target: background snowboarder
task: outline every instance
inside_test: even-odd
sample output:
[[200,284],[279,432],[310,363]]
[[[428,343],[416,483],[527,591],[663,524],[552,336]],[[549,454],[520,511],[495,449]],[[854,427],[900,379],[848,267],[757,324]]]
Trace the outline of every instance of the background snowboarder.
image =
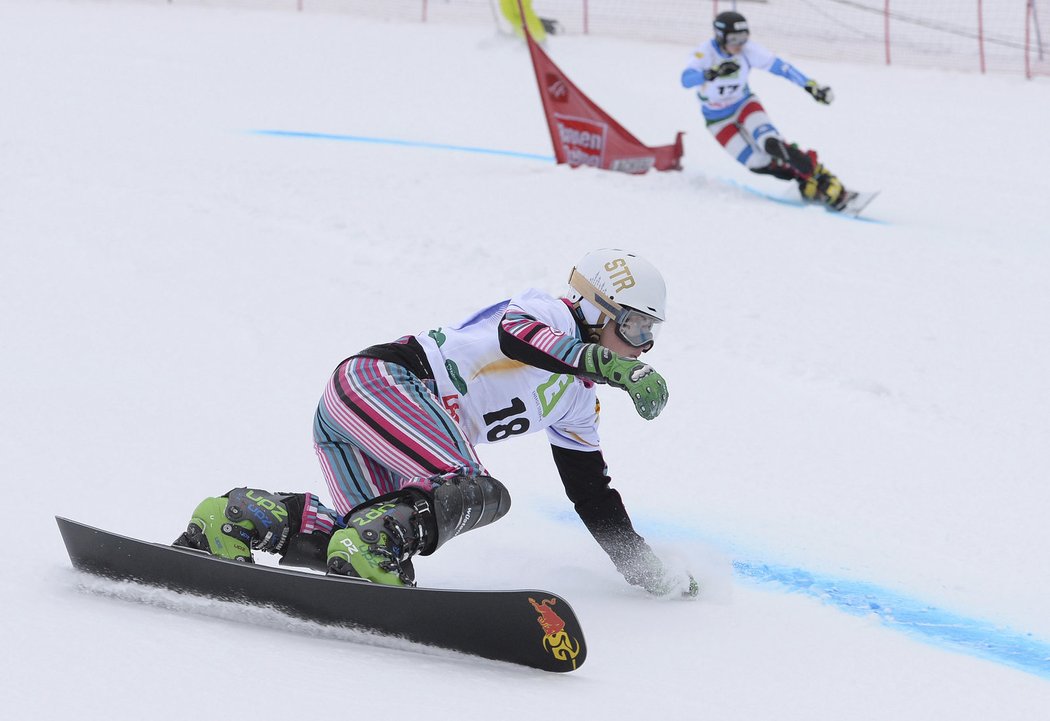
[[786,142],[772,123],[758,98],[749,87],[748,78],[752,69],[764,70],[788,79],[803,88],[818,102],[829,105],[833,98],[831,87],[823,86],[751,39],[748,24],[743,15],[731,10],[719,14],[714,21],[714,37],[698,46],[680,78],[684,88],[696,88],[707,129],[734,158],[753,172],[798,182],[800,192],[805,199],[823,203],[833,210],[843,210],[851,196],[837,177],[819,162],[815,150],[802,151],[796,144]]

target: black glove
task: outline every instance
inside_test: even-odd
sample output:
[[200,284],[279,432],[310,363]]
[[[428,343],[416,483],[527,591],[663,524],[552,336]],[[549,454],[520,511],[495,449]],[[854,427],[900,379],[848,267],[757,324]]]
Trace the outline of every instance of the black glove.
[[736,62],[732,60],[728,60],[720,64],[712,67],[704,71],[704,78],[709,81],[721,77],[732,75],[740,70],[740,65]]
[[809,80],[804,87],[805,91],[811,95],[817,101],[824,104],[830,104],[833,99],[833,93],[831,88],[827,86],[819,86],[815,80]]

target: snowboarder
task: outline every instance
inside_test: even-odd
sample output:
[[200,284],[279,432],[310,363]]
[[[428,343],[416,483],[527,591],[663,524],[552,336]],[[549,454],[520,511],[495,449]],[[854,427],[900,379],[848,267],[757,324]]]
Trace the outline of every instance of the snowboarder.
[[735,159],[754,173],[768,174],[780,179],[797,181],[801,195],[807,200],[823,203],[832,210],[843,210],[851,196],[838,178],[819,162],[815,150],[802,151],[796,144],[786,142],[772,123],[759,100],[747,84],[751,69],[765,70],[793,81],[823,105],[833,101],[832,88],[821,85],[750,38],[747,20],[737,12],[727,11],[718,14],[713,23],[714,37],[699,46],[680,77],[684,88],[696,88],[708,130]]
[[650,349],[665,317],[665,284],[658,270],[639,255],[605,248],[588,254],[572,270],[566,297],[555,298],[534,288],[481,310],[458,325],[433,329],[366,349],[339,364],[326,387],[314,419],[314,446],[336,509],[325,508],[313,493],[271,493],[259,489],[236,488],[223,496],[205,499],[194,511],[191,522],[176,544],[200,549],[225,558],[252,562],[251,549],[280,553],[282,562],[392,585],[415,585],[412,557],[429,555],[452,537],[497,521],[510,509],[510,492],[481,464],[474,447],[545,429],[565,491],[584,523],[627,581],[657,595],[696,595],[698,588],[691,575],[669,571],[634,529],[618,492],[612,488],[599,444],[596,384],[607,384],[628,392],[638,414],[651,421],[661,413],[669,396],[663,376],[637,358]]
[[532,6],[532,0],[522,0],[520,7],[519,0],[498,0],[501,13],[509,23],[514,33],[523,38],[524,34],[522,27],[522,10],[524,10],[525,22],[532,37],[538,44],[545,45],[547,34],[554,35],[561,31],[561,24],[556,20],[538,16]]

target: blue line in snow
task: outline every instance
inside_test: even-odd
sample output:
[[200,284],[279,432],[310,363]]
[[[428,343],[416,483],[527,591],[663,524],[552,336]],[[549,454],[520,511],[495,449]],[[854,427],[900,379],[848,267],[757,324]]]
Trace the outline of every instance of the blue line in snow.
[[399,139],[323,133],[292,131],[268,129],[258,129],[247,131],[252,134],[277,137],[386,145],[459,152],[501,156],[548,162],[555,162],[554,156],[469,146],[465,146]]
[[[1050,680],[1050,644],[1029,633],[1020,632],[986,620],[969,618],[870,583],[815,574],[801,568],[775,565],[757,561],[734,561],[732,565],[736,576],[758,584],[771,584],[787,592],[803,594],[855,616],[875,615],[884,626],[941,648],[967,654],[1017,669]],[[712,545],[726,546],[686,526],[637,518],[636,525],[645,529],[648,536],[695,540]],[[554,517],[563,522],[580,522],[572,512],[553,512]]]
[[968,618],[868,583],[815,575],[803,569],[778,566],[755,562],[735,561],[732,566],[737,575],[758,583],[775,583],[790,592],[807,595],[855,616],[876,615],[883,625],[940,647],[966,653],[1050,679],[1050,645],[1028,633],[1021,633],[985,620]]

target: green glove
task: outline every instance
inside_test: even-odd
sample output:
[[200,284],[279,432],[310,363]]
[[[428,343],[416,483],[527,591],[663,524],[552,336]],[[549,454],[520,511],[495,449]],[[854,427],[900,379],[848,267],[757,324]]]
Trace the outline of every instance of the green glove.
[[668,389],[664,378],[650,366],[638,360],[620,356],[598,344],[588,344],[583,351],[580,363],[580,369],[585,377],[600,383],[605,383],[624,390],[629,393],[639,415],[647,420],[652,420],[660,414],[668,401]]

